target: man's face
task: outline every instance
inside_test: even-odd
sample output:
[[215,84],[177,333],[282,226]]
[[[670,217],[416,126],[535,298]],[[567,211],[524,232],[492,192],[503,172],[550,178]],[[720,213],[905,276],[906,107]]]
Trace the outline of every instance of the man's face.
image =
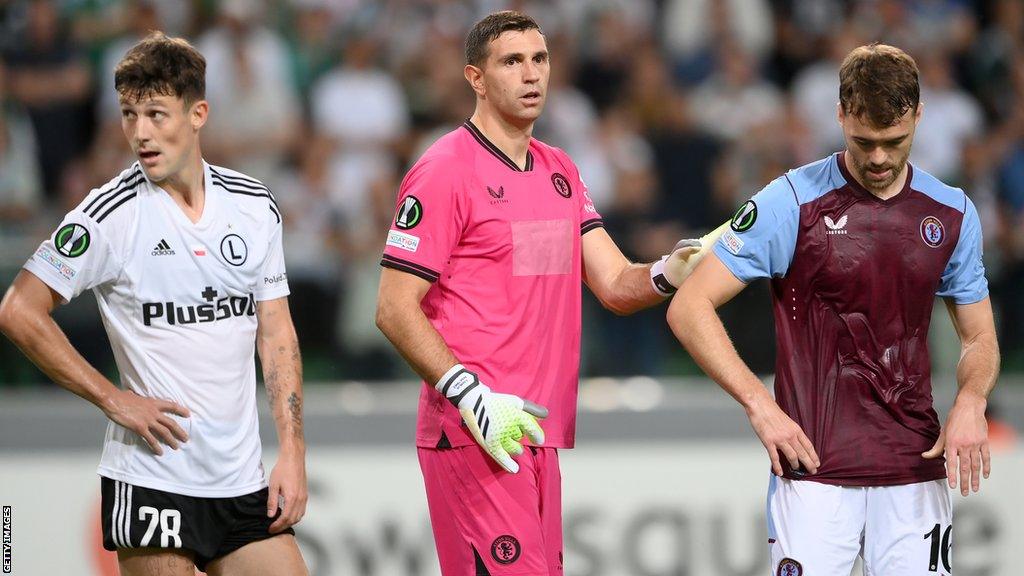
[[864,118],[847,114],[839,105],[839,121],[843,129],[846,146],[853,164],[850,168],[867,189],[875,191],[883,191],[893,184],[905,168],[911,149],[916,126],[921,116],[922,108],[919,104],[916,110],[910,110],[894,125],[882,128],[873,125]]
[[488,57],[482,69],[482,82],[483,94],[492,107],[503,117],[524,122],[533,122],[540,116],[545,100],[550,71],[548,53],[544,36],[536,29],[521,31],[506,31],[490,43]]
[[152,95],[137,101],[121,98],[122,128],[130,146],[150,180],[154,182],[161,182],[180,173],[197,147],[199,129],[206,121],[207,103],[201,100],[187,107],[181,98],[165,95]]

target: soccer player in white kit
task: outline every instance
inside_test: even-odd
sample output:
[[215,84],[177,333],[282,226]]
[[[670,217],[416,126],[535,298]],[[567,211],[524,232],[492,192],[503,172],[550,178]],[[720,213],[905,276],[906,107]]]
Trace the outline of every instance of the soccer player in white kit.
[[[104,547],[117,551],[121,575],[193,576],[196,567],[212,575],[295,575],[307,573],[291,527],[304,515],[306,502],[300,353],[286,298],[289,293],[282,250],[281,214],[269,189],[253,178],[204,162],[198,136],[207,119],[204,57],[185,41],[155,32],[131,49],[117,67],[114,81],[120,97],[123,131],[138,161],[82,201],[27,262],[0,304],[0,329],[54,381],[98,406],[109,419],[100,466]],[[50,315],[54,307],[92,288],[120,371],[121,388],[104,378],[75,351]],[[256,407],[254,353],[258,348],[281,447],[280,457],[268,480],[263,473]]]

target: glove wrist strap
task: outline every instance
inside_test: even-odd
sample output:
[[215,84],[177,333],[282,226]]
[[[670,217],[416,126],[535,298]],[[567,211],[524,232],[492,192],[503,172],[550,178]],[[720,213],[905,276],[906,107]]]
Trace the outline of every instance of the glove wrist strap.
[[659,260],[653,263],[650,270],[651,280],[651,286],[655,292],[664,297],[670,297],[677,291],[677,287],[672,284],[666,277],[664,273],[666,263],[669,257],[667,254]]
[[488,390],[487,386],[483,385],[476,374],[468,370],[461,364],[456,364],[445,373],[435,385],[435,389],[442,393],[450,402],[457,407],[467,398],[477,396]]

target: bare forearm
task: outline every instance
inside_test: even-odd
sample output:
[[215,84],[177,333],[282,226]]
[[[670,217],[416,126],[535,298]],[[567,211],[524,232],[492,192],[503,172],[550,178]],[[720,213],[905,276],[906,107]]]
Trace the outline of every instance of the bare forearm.
[[414,371],[429,383],[436,383],[445,372],[458,362],[442,338],[417,305],[401,307],[382,307],[378,312],[377,325]]
[[962,353],[957,368],[957,377],[959,389],[958,397],[971,396],[981,400],[986,400],[991,392],[995,385],[999,370],[1000,358],[997,342],[994,334],[984,334],[965,344],[962,348]]
[[764,400],[771,398],[761,380],[750,370],[737,353],[722,324],[711,301],[706,299],[687,300],[687,294],[680,293],[673,299],[668,311],[668,322],[673,332],[704,372],[739,402],[749,412]]
[[75,350],[54,320],[47,314],[20,314],[3,324],[3,332],[35,365],[57,384],[94,404],[102,410],[108,411],[116,400],[118,388],[95,369]]
[[608,285],[603,294],[596,294],[605,307],[619,315],[627,315],[652,306],[664,301],[664,297],[655,292],[651,284],[651,278],[650,274],[651,264],[626,264]]
[[280,445],[283,452],[304,453],[302,373],[301,355],[298,341],[293,329],[260,340],[259,350],[268,400],[274,419]]

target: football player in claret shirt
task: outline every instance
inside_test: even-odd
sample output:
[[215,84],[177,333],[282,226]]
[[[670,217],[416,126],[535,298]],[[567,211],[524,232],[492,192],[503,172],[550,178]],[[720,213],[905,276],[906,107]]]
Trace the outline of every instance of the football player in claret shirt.
[[[667,313],[672,330],[705,371],[742,404],[772,463],[767,509],[773,575],[848,575],[858,555],[862,556],[867,574],[898,576],[951,573],[951,487],[966,495],[991,471],[984,407],[998,375],[999,355],[982,258],[982,236],[977,210],[963,191],[946,185],[908,162],[915,129],[922,117],[917,66],[911,57],[895,47],[876,44],[852,50],[841,65],[838,119],[845,135],[846,150],[781,175],[739,208],[728,230],[676,295]],[[714,310],[757,278],[770,278],[778,347],[774,399],[736,353]],[[959,390],[943,427],[933,407],[928,336],[935,295],[944,299],[963,347],[957,370]]]
[[535,20],[516,12],[499,12],[480,20],[467,36],[465,75],[478,100],[474,116],[431,146],[406,175],[399,190],[396,215],[385,245],[376,323],[423,380],[416,439],[434,534],[443,575],[562,574],[561,492],[557,450],[574,445],[581,330],[581,287],[584,282],[605,306],[621,314],[654,305],[670,295],[711,244],[711,239],[681,241],[671,253],[655,264],[630,264],[607,234],[574,163],[564,152],[530,137],[545,100],[549,71],[549,55],[544,37]]
[[[196,567],[212,575],[298,575],[307,573],[291,527],[304,515],[306,499],[300,353],[287,302],[288,288],[282,246],[281,214],[271,193],[261,182],[229,169],[208,165],[201,156],[199,134],[210,112],[204,99],[206,59],[185,41],[155,32],[132,48],[116,68],[115,83],[120,99],[123,131],[138,161],[100,188],[93,190],[29,259],[0,304],[0,329],[38,366],[57,383],[99,407],[109,419],[100,466],[104,547],[116,551],[122,576],[193,576]],[[54,307],[90,289],[94,292],[120,374],[120,388],[103,377],[74,350],[50,315]],[[258,350],[281,447],[279,459],[268,480],[263,473],[256,407],[254,353]]]

